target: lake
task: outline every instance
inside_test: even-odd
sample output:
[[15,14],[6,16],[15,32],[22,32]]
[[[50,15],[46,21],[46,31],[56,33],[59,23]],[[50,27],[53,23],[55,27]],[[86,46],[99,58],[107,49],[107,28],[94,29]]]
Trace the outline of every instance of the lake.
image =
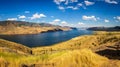
[[29,47],[34,47],[43,46],[47,46],[61,42],[66,41],[72,38],[83,35],[87,35],[92,34],[92,31],[86,30],[73,30],[69,31],[62,31],[50,32],[37,34],[25,35],[0,35],[0,39],[1,38],[11,41],[22,44]]

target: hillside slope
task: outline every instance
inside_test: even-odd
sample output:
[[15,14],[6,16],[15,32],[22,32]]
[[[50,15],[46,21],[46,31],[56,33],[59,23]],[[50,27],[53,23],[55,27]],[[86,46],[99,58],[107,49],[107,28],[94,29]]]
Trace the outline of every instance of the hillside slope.
[[7,52],[14,53],[23,54],[28,55],[26,54],[31,54],[32,52],[31,48],[24,46],[24,45],[12,42],[6,40],[0,39],[0,52]]
[[[116,44],[120,44],[120,32],[96,32],[92,35],[89,35],[81,36],[74,38],[68,41],[56,44],[51,46],[43,47],[31,48],[33,49],[23,46],[23,45],[8,41],[1,39],[0,40],[0,49],[4,48],[8,48],[10,49],[5,49],[0,51],[0,67],[35,67],[120,67],[120,61],[118,53],[120,54],[118,49],[117,51],[116,48],[113,48]],[[109,49],[111,51],[105,51]],[[32,49],[32,53],[31,55],[31,51]],[[110,48],[111,46],[112,48]]]
[[76,37],[72,39],[65,42],[60,43],[52,45],[52,46],[41,47],[39,48],[40,47],[34,48],[33,49],[33,53],[37,54],[52,53],[60,51],[69,50],[79,49],[84,48],[88,48],[94,51],[98,51],[103,49],[107,47],[104,46],[112,46],[113,45],[114,47],[115,44],[120,42],[120,32],[104,32],[100,31],[102,32],[96,32],[92,35],[87,35]]
[[31,22],[16,21],[0,21],[0,34],[5,34],[3,35],[8,34],[12,34],[10,35],[19,34],[38,34],[43,32],[47,32],[62,31],[67,31],[73,29],[69,27],[63,27],[55,25],[44,23],[31,23],[33,22],[29,23]]
[[120,31],[120,26],[116,26],[114,27],[92,27],[88,28],[88,30],[99,31]]

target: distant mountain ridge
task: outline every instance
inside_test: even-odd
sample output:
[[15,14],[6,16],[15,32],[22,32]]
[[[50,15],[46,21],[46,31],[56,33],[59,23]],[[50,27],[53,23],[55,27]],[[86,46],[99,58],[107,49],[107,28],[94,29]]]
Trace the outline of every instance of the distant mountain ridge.
[[114,27],[92,27],[88,28],[88,30],[101,31],[120,31],[120,26],[116,26]]
[[51,26],[57,26],[55,25],[54,25],[46,23],[36,23],[23,21],[0,21],[0,25],[2,26],[6,26],[11,24],[17,26],[27,26],[34,27],[38,26],[36,27],[43,26],[48,26],[46,27]]
[[48,32],[63,31],[67,31],[73,29],[72,27],[64,27],[66,26],[63,27],[58,25],[54,25],[46,23],[37,23],[22,21],[0,21],[0,34],[36,34],[44,32]]

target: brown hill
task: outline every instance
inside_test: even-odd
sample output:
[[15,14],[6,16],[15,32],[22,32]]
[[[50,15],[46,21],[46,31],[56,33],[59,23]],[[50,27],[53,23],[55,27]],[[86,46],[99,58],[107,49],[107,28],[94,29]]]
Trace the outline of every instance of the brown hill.
[[34,23],[30,22],[18,21],[0,21],[0,34],[12,34],[10,35],[19,34],[37,34],[45,32],[49,32],[60,31],[67,31],[73,29],[69,27],[63,27],[49,24],[45,23]]

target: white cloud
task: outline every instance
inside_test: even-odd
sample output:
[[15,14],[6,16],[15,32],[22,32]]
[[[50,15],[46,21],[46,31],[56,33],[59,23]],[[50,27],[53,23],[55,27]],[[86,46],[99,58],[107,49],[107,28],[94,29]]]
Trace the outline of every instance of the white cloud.
[[74,25],[75,24],[71,24],[65,21],[63,21],[58,25],[63,26],[68,26],[73,27]]
[[[90,2],[90,1],[86,0],[80,3],[78,2],[78,0],[54,0],[54,1],[57,5],[59,10],[60,9],[60,10],[64,10],[68,8],[70,9],[71,8],[72,10],[76,10],[79,9],[81,6],[83,9],[86,9],[85,4],[86,6],[89,6],[94,4],[94,2]],[[75,3],[75,5],[74,6],[70,4],[74,4]],[[73,7],[69,7],[69,6],[73,6]],[[76,2],[76,3],[75,2]]]
[[25,13],[30,13],[30,11],[25,11]]
[[71,9],[75,7],[71,6],[67,6],[67,8],[71,8]]
[[108,20],[106,19],[103,21],[106,22],[106,23],[111,21]]
[[81,3],[76,4],[79,6],[83,6],[83,4]]
[[116,16],[118,17],[113,17],[118,23],[120,20],[120,16]]
[[42,14],[34,13],[36,14],[32,14],[34,15],[30,18],[33,19],[37,19],[46,17],[46,15]]
[[97,21],[97,18],[94,16],[87,16],[85,15],[81,17],[83,18],[81,19],[86,20],[90,20]]
[[55,0],[53,1],[57,4],[60,4],[59,0]]
[[62,6],[58,6],[58,9],[62,10],[66,9]]
[[71,2],[78,2],[78,0],[71,0]]
[[88,6],[95,4],[94,2],[86,1],[84,1],[87,7]]
[[23,15],[20,16],[19,14],[19,19],[25,19],[27,17]]
[[58,19],[54,19],[56,20],[53,20],[53,22],[60,22],[62,20]]
[[61,0],[59,1],[64,2],[66,0]]
[[77,7],[70,6],[66,7],[66,8],[74,10],[77,10],[79,8]]
[[116,19],[120,21],[120,16],[117,16]]
[[105,0],[106,3],[117,4],[118,4],[118,2],[114,0]]
[[58,19],[56,19],[51,22],[48,23],[52,24],[57,24],[62,20]]
[[[54,3],[56,3],[58,7],[58,9],[63,10],[67,9],[67,8],[71,9],[70,8],[73,10],[76,10],[80,8],[81,7],[84,9],[86,9],[86,6],[94,5],[95,3],[95,2],[99,1],[97,2],[102,1],[103,1],[107,3],[115,4],[119,4],[118,3],[117,1],[119,0],[115,1],[117,0],[95,0],[91,1],[87,0],[82,0],[83,1],[79,3],[78,0],[54,0]],[[74,3],[74,7],[70,7],[68,7],[72,5],[73,6]],[[81,0],[80,0],[80,1],[81,1]]]
[[77,6],[79,7],[83,7],[81,8],[86,9],[86,7],[83,3],[82,1],[82,3],[78,3]]
[[86,25],[82,22],[79,22],[78,25]]
[[6,20],[13,21],[17,20],[17,18],[9,18]]
[[54,0],[54,2],[58,5],[60,5],[63,1],[64,4],[68,5],[69,3],[78,2],[78,0]]
[[54,0],[55,3],[59,5],[61,2],[65,2],[67,0]]
[[69,1],[70,0],[66,0],[65,4],[68,5]]
[[[54,2],[58,5],[58,9],[63,10],[65,10],[69,4],[76,2],[78,2],[78,0],[54,0]],[[77,10],[79,8],[75,7],[74,6],[73,10]],[[61,5],[62,5],[62,6],[61,7]],[[67,5],[67,6],[66,7],[66,5]]]
[[78,10],[78,7],[74,7],[73,10]]
[[66,21],[62,21],[61,23],[62,25],[66,25],[68,23]]

